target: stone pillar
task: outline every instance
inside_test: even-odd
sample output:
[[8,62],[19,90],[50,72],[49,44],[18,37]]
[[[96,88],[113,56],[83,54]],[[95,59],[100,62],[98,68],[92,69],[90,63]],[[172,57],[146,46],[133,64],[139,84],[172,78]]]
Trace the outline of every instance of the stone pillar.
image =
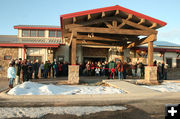
[[71,84],[78,84],[79,82],[79,65],[69,65],[68,68],[68,83]]
[[148,84],[158,84],[159,83],[157,79],[157,66],[153,66],[153,42],[156,38],[156,37],[155,33],[154,35],[150,35],[153,37],[150,37],[150,41],[148,43],[148,66],[145,67],[145,82]]
[[76,42],[77,32],[73,31],[72,41],[71,48],[71,65],[68,66],[68,83],[71,84],[78,84],[79,82],[79,65],[76,65],[76,52],[77,46]]
[[159,84],[159,83],[157,79],[157,66],[145,66],[145,83],[148,84]]

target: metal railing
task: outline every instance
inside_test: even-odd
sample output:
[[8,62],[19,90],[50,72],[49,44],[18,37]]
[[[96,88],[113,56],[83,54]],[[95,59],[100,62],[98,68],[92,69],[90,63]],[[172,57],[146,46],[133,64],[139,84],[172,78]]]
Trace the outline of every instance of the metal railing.
[[42,44],[59,44],[63,43],[62,38],[18,38],[18,43],[29,43]]

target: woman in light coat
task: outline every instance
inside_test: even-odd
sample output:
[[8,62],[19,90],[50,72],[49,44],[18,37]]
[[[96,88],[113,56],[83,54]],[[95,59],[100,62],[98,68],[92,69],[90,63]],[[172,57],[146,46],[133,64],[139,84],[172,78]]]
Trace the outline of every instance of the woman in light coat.
[[16,76],[15,68],[13,66],[11,62],[8,69],[8,77],[7,75],[9,82],[9,87],[12,88],[13,88],[13,81],[15,80]]

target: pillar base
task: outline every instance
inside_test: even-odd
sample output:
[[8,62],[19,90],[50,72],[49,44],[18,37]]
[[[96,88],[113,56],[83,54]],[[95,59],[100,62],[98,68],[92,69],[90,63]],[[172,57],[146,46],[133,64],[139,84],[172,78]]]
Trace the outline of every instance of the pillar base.
[[159,83],[157,79],[157,66],[145,66],[145,79],[144,80],[146,84],[156,85],[160,84]]
[[69,65],[68,68],[68,84],[79,84],[79,65]]

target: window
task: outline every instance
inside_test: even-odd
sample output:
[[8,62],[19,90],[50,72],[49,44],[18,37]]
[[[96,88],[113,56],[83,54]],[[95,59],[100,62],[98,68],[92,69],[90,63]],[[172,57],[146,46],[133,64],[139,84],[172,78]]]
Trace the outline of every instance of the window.
[[61,31],[57,31],[57,37],[61,37]]
[[30,30],[22,30],[22,36],[24,37],[28,37],[29,35]]
[[39,30],[38,33],[38,37],[44,37],[44,31],[43,30]]
[[44,37],[44,31],[42,30],[22,30],[22,37]]
[[49,31],[49,37],[55,37],[56,35],[55,36],[56,32],[54,31]]
[[172,68],[172,58],[166,58],[166,64],[168,64],[168,67],[171,68]]
[[4,56],[4,60],[11,60],[12,58],[12,56]]
[[36,36],[37,31],[35,30],[31,30],[30,33],[30,37],[36,37],[37,35]]
[[49,31],[49,37],[61,37],[61,31]]
[[176,59],[176,64],[177,68],[180,68],[180,59]]

